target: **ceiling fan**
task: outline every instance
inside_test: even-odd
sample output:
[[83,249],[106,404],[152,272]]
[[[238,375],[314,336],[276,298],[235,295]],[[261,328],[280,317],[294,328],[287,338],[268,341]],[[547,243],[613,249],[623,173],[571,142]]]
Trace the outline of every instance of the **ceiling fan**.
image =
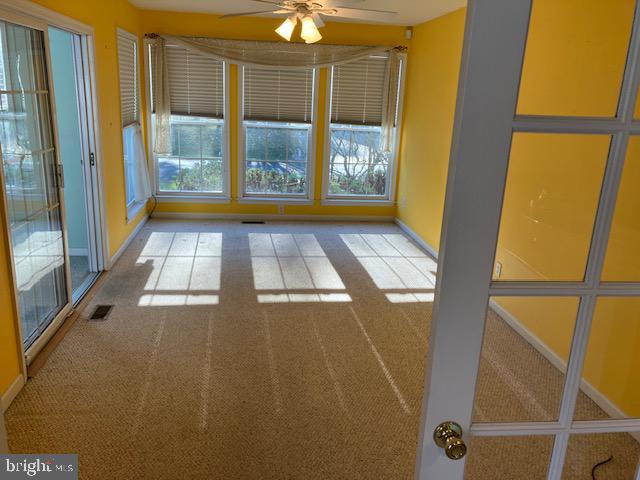
[[365,1],[363,0],[252,0],[251,1],[272,5],[270,10],[246,12],[224,15],[220,18],[225,18],[263,14],[287,15],[287,19],[274,31],[289,42],[299,19],[302,25],[301,34],[302,39],[308,44],[317,42],[323,38],[318,29],[325,25],[322,17],[337,17],[351,19],[378,21],[391,20],[398,12],[359,8],[350,6]]

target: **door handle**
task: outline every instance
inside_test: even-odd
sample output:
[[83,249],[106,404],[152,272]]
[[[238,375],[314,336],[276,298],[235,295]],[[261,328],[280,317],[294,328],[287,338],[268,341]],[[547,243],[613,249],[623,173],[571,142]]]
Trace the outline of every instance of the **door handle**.
[[463,431],[461,426],[455,422],[451,421],[441,423],[436,428],[433,435],[434,441],[438,447],[442,448],[449,459],[456,460],[462,459],[467,454],[467,447],[462,437]]
[[56,163],[55,169],[57,180],[58,188],[63,189],[65,188],[64,169],[63,165],[59,163]]

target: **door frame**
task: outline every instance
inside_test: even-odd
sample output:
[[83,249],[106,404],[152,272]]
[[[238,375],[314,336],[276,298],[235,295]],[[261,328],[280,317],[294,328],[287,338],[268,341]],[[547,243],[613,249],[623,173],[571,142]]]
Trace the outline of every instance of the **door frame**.
[[[452,419],[462,426],[466,436],[553,435],[555,440],[547,479],[561,479],[570,434],[640,432],[640,419],[619,419],[574,421],[574,412],[597,296],[640,296],[640,283],[602,282],[601,276],[630,135],[640,135],[640,122],[633,119],[640,81],[640,1],[636,1],[633,27],[616,115],[611,118],[533,116],[516,115],[516,107],[533,0],[469,0],[444,214],[432,328],[415,477],[419,480],[435,478],[463,479],[465,460],[453,462],[435,444],[432,437],[435,426]],[[520,282],[492,281],[492,275],[513,132],[610,135],[611,143],[601,189],[584,280],[575,282]],[[489,298],[495,296],[579,296],[580,301],[565,378],[563,396],[558,420],[550,422],[494,423],[472,424],[478,370]]]
[[1,412],[0,414],[0,454],[9,453],[8,442],[4,416]]
[[[109,264],[107,255],[109,250],[106,223],[106,211],[103,185],[102,144],[99,126],[98,104],[96,81],[94,28],[88,25],[26,0],[0,0],[0,19],[44,31],[45,53],[47,65],[51,64],[48,36],[48,27],[60,28],[80,36],[82,46],[84,87],[90,101],[85,103],[90,147],[95,154],[96,164],[94,170],[96,202],[95,209],[96,219],[95,223],[101,230],[96,242],[100,254],[98,262],[105,270]],[[15,323],[21,355],[21,368],[24,381],[26,381],[28,365],[62,324],[73,308],[64,203],[64,190],[59,187],[61,218],[63,235],[68,302],[56,316],[38,339],[25,352],[23,340],[23,335],[19,312],[19,303],[13,254],[8,227],[8,215],[6,197],[4,201],[4,210],[6,233],[10,255],[15,311]],[[59,164],[58,131],[55,106],[55,96],[51,69],[47,66],[47,76],[49,88],[51,117],[56,153],[56,160]]]

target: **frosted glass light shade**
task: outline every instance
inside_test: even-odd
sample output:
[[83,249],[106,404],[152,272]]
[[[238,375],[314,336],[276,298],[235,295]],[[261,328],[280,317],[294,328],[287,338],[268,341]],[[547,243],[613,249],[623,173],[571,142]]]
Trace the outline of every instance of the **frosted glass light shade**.
[[297,23],[297,17],[293,16],[284,20],[284,22],[274,31],[279,35],[286,40],[289,41],[291,40],[291,37]]
[[322,35],[320,33],[311,16],[305,16],[302,20],[302,29],[301,36],[308,44],[317,42],[322,39]]

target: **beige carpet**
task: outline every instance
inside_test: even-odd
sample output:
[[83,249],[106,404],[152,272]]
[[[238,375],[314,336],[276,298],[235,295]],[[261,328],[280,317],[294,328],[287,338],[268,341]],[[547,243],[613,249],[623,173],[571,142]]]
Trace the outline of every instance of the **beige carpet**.
[[[13,452],[79,452],[81,479],[410,479],[413,475],[435,268],[435,264],[390,225],[271,223],[264,225],[243,225],[231,222],[152,222],[143,229],[84,313],[85,318],[98,303],[116,305],[106,321],[79,320],[37,376],[29,382],[6,414],[10,445]],[[476,415],[478,421],[506,414],[511,420],[552,414],[562,376],[499,318],[491,314],[481,372]],[[473,439],[467,471],[468,479],[544,479],[553,439],[543,438]],[[632,479],[640,450],[630,435],[581,437],[571,442],[565,479],[589,479],[591,466],[613,454],[615,460],[600,471],[598,479]],[[599,418],[605,414],[581,395],[579,409]]]

